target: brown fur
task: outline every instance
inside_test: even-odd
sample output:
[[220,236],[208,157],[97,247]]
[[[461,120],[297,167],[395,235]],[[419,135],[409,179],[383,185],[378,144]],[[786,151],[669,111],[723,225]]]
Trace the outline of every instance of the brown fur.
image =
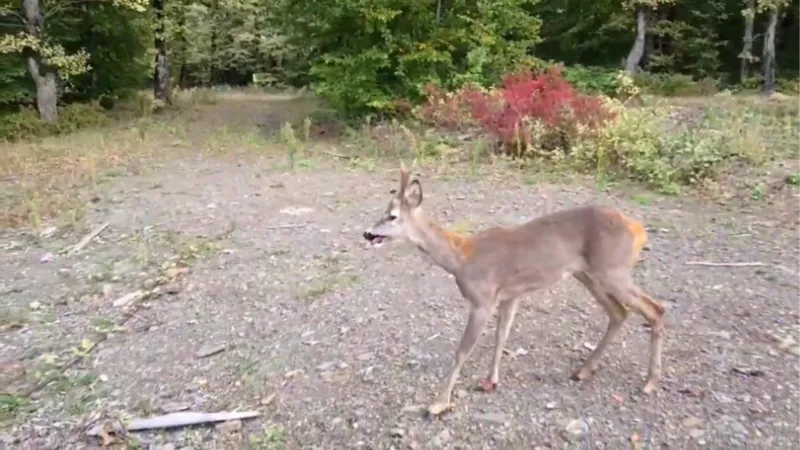
[[454,276],[459,290],[470,306],[469,320],[458,345],[453,364],[434,403],[427,410],[435,416],[451,407],[451,394],[461,370],[494,312],[498,317],[493,358],[488,377],[482,385],[493,391],[499,381],[500,359],[521,297],[547,288],[571,276],[583,285],[609,316],[608,329],[581,367],[573,375],[574,379],[583,380],[592,376],[604,351],[618,336],[630,309],[643,316],[651,326],[650,355],[647,379],[642,391],[648,394],[655,391],[661,376],[661,356],[665,333],[663,318],[664,307],[638,287],[633,280],[632,271],[648,239],[644,225],[612,207],[590,205],[549,213],[521,224],[488,228],[470,235],[445,230],[427,219],[420,206],[422,202],[422,189],[418,181],[410,181],[409,173],[404,167],[401,171],[401,185],[397,196],[391,200],[386,214],[364,233],[365,239],[372,240],[376,237],[403,238],[411,242],[439,266]]
[[439,229],[439,232],[452,248],[465,260],[470,259],[474,251],[474,240],[470,235]]

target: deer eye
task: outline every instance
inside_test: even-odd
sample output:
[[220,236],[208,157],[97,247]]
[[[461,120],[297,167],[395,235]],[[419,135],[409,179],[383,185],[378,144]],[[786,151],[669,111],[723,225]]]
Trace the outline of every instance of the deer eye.
[[389,220],[392,221],[396,220],[397,218],[398,217],[394,214],[389,214]]

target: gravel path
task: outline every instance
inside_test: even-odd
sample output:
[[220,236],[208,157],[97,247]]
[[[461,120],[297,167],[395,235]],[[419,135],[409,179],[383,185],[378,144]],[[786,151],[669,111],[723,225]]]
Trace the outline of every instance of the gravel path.
[[[263,416],[241,423],[135,435],[142,448],[525,448],[798,448],[798,277],[796,225],[755,211],[731,211],[674,200],[630,201],[580,188],[526,185],[512,178],[490,178],[479,181],[423,177],[427,212],[446,224],[477,227],[524,220],[545,211],[544,191],[557,209],[595,201],[615,205],[649,225],[652,246],[636,273],[637,283],[668,306],[663,388],[651,398],[638,393],[645,376],[649,334],[641,318],[633,316],[592,381],[577,383],[567,379],[604,333],[606,317],[577,282],[570,280],[524,301],[510,336],[498,392],[489,395],[472,390],[488,370],[494,332],[492,323],[461,374],[456,411],[435,421],[420,415],[449,367],[468,312],[451,277],[408,248],[393,246],[371,249],[360,238],[361,231],[378,217],[396,183],[397,173],[314,169],[286,175],[255,164],[243,166],[219,161],[189,160],[153,173],[118,179],[95,205],[93,223],[110,222],[110,227],[76,256],[59,255],[56,251],[80,237],[58,233],[36,239],[12,233],[0,239],[0,304],[21,317],[1,333],[0,358],[11,385],[28,386],[50,357],[62,361],[91,346],[82,340],[102,341],[63,376],[34,395],[37,411],[5,428],[0,446],[35,449],[98,447],[100,441],[84,437],[82,426],[121,412],[137,416],[186,408],[197,410],[258,409]],[[685,265],[695,261],[763,261],[764,267],[710,267]],[[159,285],[159,290],[127,312],[123,294]],[[55,253],[52,262],[39,262],[46,251]]]

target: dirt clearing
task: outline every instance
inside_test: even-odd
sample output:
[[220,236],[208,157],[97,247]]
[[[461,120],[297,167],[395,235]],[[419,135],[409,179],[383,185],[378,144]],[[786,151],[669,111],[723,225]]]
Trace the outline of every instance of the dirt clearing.
[[[526,220],[546,211],[545,193],[552,207],[564,208],[594,201],[614,205],[648,224],[652,248],[636,271],[637,283],[668,306],[662,389],[649,398],[639,393],[646,369],[649,333],[639,316],[629,320],[619,341],[609,349],[596,376],[586,383],[567,379],[601,337],[607,318],[581,286],[573,279],[524,300],[508,341],[499,390],[491,395],[473,391],[488,371],[495,324],[488,328],[456,386],[456,411],[437,420],[426,420],[419,412],[433,400],[439,380],[447,373],[468,312],[451,277],[411,249],[396,245],[369,249],[360,233],[378,217],[397,182],[398,171],[349,169],[342,164],[320,164],[286,173],[270,158],[222,159],[192,154],[160,168],[115,178],[105,184],[85,215],[88,225],[110,224],[82,250],[72,255],[58,253],[83,235],[47,228],[37,233],[5,230],[0,241],[0,305],[4,312],[0,358],[8,393],[37,389],[30,396],[4,395],[2,441],[6,448],[97,448],[101,440],[85,437],[85,427],[101,420],[178,411],[260,410],[261,417],[240,423],[132,434],[124,444],[134,448],[512,448],[798,448],[798,357],[800,347],[796,218],[765,207],[735,210],[656,196],[635,200],[582,187],[524,183],[520,177],[487,173],[479,180],[421,170],[427,212],[445,225],[472,228]],[[753,267],[687,266],[690,261],[764,263]],[[63,374],[55,366],[73,362]]]

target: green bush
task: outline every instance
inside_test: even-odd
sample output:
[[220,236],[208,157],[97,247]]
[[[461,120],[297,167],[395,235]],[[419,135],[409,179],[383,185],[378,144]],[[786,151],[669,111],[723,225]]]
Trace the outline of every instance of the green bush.
[[41,120],[36,110],[32,107],[23,107],[17,112],[0,115],[0,140],[17,141],[71,133],[83,129],[100,126],[108,123],[109,119],[100,105],[93,103],[75,103],[60,109],[59,120],[55,123],[48,123]]
[[[540,20],[529,11],[535,0],[515,0],[503,2],[445,2],[439,14],[432,14],[430,1],[388,2],[384,0],[324,0],[313,2],[294,0],[282,0],[280,21],[276,23],[297,47],[320,49],[311,59],[311,72],[315,92],[334,109],[352,118],[373,113],[392,115],[407,101],[415,104],[424,97],[424,86],[434,82],[449,91],[473,81],[487,86],[498,82],[503,74],[521,67],[530,67],[533,58],[528,56],[530,50],[539,40]],[[406,99],[398,104],[396,99]]]
[[635,83],[644,93],[652,95],[671,97],[684,96],[695,96],[712,95],[717,93],[719,89],[719,83],[716,79],[709,77],[696,81],[689,75],[665,73],[654,73],[640,72],[633,76]]
[[[611,108],[617,112],[616,119],[597,136],[579,142],[574,148],[574,162],[583,169],[616,174],[642,182],[666,193],[677,193],[681,186],[699,185],[717,178],[727,168],[737,161],[761,165],[768,157],[771,146],[769,135],[787,133],[778,129],[783,126],[765,112],[741,106],[735,109],[721,102],[719,106],[693,107],[677,107],[659,103],[652,107],[640,108],[625,108],[618,102],[610,101]],[[796,137],[797,132],[790,132],[789,140]]]
[[592,95],[603,95],[614,98],[620,86],[620,82],[618,78],[618,71],[604,68],[590,67],[586,67],[579,65],[566,66],[562,72],[565,79],[576,88],[582,92]]

